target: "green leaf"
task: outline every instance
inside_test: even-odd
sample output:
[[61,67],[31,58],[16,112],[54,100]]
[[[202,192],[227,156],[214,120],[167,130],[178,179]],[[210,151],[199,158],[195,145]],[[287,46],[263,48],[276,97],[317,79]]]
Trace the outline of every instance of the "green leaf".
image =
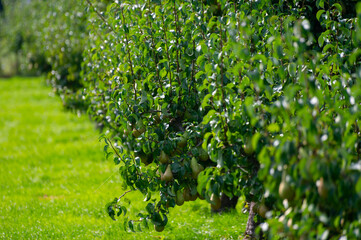
[[328,44],[323,48],[323,52],[325,53],[329,50],[331,50],[333,53],[334,51],[335,46],[332,44]]
[[206,124],[216,116],[217,116],[217,112],[213,109],[209,111],[208,112],[206,115],[205,117],[204,115],[203,122],[201,123]]
[[340,13],[342,12],[342,7],[339,3],[335,3],[331,6],[337,8]]
[[134,228],[133,221],[130,220],[128,223],[129,229],[133,232],[135,232]]
[[288,71],[291,77],[295,77],[296,75],[297,65],[294,63],[290,63],[288,66]]
[[261,136],[262,135],[258,132],[256,133],[252,136],[252,147],[255,151],[257,149],[259,140],[260,140]]
[[324,8],[324,0],[317,0],[316,2],[316,6],[322,8]]
[[279,132],[280,130],[280,128],[278,124],[277,123],[273,123],[269,125],[268,124],[267,130],[268,128],[268,131],[272,133]]
[[160,74],[161,78],[163,78],[167,75],[167,71],[164,67],[162,70],[161,68]]
[[361,195],[361,177],[359,177],[359,178],[356,185],[356,191],[360,197]]
[[318,11],[316,15],[317,20],[319,21],[322,14],[325,13],[325,10],[322,9]]

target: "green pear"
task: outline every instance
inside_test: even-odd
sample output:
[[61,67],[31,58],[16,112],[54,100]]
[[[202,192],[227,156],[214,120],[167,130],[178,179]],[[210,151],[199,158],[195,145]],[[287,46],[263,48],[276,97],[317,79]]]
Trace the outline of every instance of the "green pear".
[[163,151],[162,150],[159,157],[159,161],[163,164],[167,164],[169,161],[169,156]]
[[258,213],[262,218],[266,218],[266,214],[268,211],[268,210],[267,206],[263,203],[261,203],[258,207]]
[[206,161],[210,158],[209,157],[207,153],[204,149],[200,147],[199,150],[199,159],[202,161]]
[[176,204],[179,206],[183,205],[185,200],[183,194],[183,192],[181,191],[177,191],[176,196]]
[[177,143],[177,148],[179,149],[183,149],[187,144],[187,138],[183,136],[181,137],[180,137],[179,141]]
[[284,180],[280,183],[279,188],[279,194],[282,199],[292,200],[294,196],[294,191],[290,185]]
[[211,196],[210,201],[212,202],[211,205],[211,209],[215,211],[219,209],[221,206],[221,200],[219,196],[213,193]]
[[192,176],[194,179],[198,179],[197,178],[200,172],[204,170],[204,167],[200,164],[197,162],[196,158],[193,157],[191,161]]
[[183,194],[184,200],[185,201],[189,201],[190,199],[190,192],[189,188],[184,188]]
[[173,175],[172,173],[170,163],[167,167],[165,172],[163,173],[165,174],[161,174],[161,180],[164,181],[168,182],[173,180]]
[[252,145],[250,141],[246,144],[244,145],[243,146],[244,152],[248,155],[249,155],[253,154],[254,150]]
[[200,171],[201,170],[197,161],[196,158],[193,157],[191,161],[192,177],[195,179],[197,179],[198,175]]
[[160,232],[162,232],[163,231],[165,227],[164,226],[154,225],[154,227],[155,231]]
[[134,129],[132,133],[132,135],[136,138],[137,138],[142,134],[145,132],[145,128],[143,127],[139,129]]

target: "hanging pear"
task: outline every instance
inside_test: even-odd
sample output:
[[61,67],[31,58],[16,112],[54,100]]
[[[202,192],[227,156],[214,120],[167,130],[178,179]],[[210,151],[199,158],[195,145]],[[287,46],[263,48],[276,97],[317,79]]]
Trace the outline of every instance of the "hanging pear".
[[279,194],[282,199],[292,200],[294,196],[294,191],[290,185],[289,183],[284,180],[280,183],[279,188]]
[[173,176],[170,165],[168,165],[165,172],[163,173],[165,174],[161,174],[161,180],[164,181],[168,182],[173,180]]
[[193,157],[191,161],[192,177],[195,179],[197,179],[198,176],[201,171],[204,170],[204,167],[197,162],[196,158]]
[[190,192],[189,188],[184,188],[184,189],[183,193],[184,201],[190,201]]
[[211,205],[211,209],[215,211],[219,209],[221,206],[221,200],[219,196],[213,193],[211,196],[210,201],[212,202]]
[[203,148],[199,147],[199,159],[202,161],[207,161],[209,159],[209,155],[208,154]]
[[177,191],[176,196],[176,204],[179,206],[183,205],[185,200],[184,201],[183,191],[179,191],[181,190]]
[[163,151],[162,150],[159,157],[159,161],[163,164],[167,164],[169,161],[169,156]]

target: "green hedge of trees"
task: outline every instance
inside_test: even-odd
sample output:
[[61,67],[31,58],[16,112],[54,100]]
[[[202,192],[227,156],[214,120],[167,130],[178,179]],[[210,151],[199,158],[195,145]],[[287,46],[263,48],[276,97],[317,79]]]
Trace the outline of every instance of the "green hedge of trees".
[[244,196],[249,206],[249,219],[245,236],[252,238],[320,239],[361,238],[361,131],[361,63],[361,5],[355,1],[319,0],[250,0],[230,1],[220,0],[188,1],[168,0],[109,1],[97,2],[87,0],[82,4],[72,1],[42,2],[47,10],[34,26],[40,34],[42,41],[35,40],[34,46],[42,46],[40,53],[51,67],[49,80],[68,105],[77,108],[87,108],[90,116],[104,127],[105,152],[117,164],[124,181],[124,194],[136,190],[142,192],[148,202],[146,209],[138,215],[140,219],[129,219],[120,196],[106,206],[109,215],[114,219],[124,213],[125,227],[132,230],[141,229],[151,222],[157,231],[162,231],[166,225],[169,209],[198,198],[207,200],[215,211],[219,209],[221,196],[234,197]]
[[78,1],[62,0],[58,1],[26,0],[19,0],[15,1],[5,0],[4,5],[5,10],[4,17],[0,19],[0,24],[5,27],[1,28],[0,45],[4,52],[5,57],[11,55],[12,53],[16,55],[16,62],[15,66],[17,74],[41,74],[46,73],[48,82],[53,88],[56,93],[61,96],[65,107],[72,109],[85,109],[84,103],[81,99],[81,90],[83,87],[81,73],[82,54],[87,44],[87,40],[88,32],[86,28],[87,24],[87,13],[85,10],[85,5]]
[[[88,111],[96,120],[104,123],[109,134],[103,136],[106,141],[105,151],[110,155],[114,153],[114,162],[118,165],[128,189],[141,191],[149,201],[145,212],[138,214],[143,221],[151,220],[157,230],[162,230],[167,223],[169,208],[198,197],[209,201],[213,209],[220,208],[220,195],[245,196],[250,206],[250,217],[246,234],[252,236],[283,237],[293,239],[338,239],[343,236],[350,238],[360,238],[361,201],[360,154],[361,149],[360,120],[361,85],[360,80],[360,15],[356,19],[355,2],[326,1],[142,1],[109,4],[106,13],[94,12],[98,17],[91,23],[94,47],[85,54]],[[125,211],[120,197],[108,205],[109,215],[113,217]],[[136,219],[128,219],[127,225],[133,230]],[[258,226],[254,234],[254,213]],[[356,9],[361,15],[361,5]]]

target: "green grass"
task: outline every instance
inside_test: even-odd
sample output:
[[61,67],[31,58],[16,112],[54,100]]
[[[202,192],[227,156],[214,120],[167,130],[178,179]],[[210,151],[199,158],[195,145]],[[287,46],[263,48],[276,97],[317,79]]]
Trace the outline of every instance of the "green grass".
[[[40,78],[14,78],[0,81],[0,239],[236,239],[244,232],[247,215],[241,213],[241,206],[237,207],[236,211],[223,215],[211,214],[209,205],[204,201],[189,202],[170,211],[169,222],[164,232],[158,233],[151,229],[143,232],[132,233],[123,230],[122,225],[123,221],[112,221],[106,214],[104,205],[115,197],[122,194],[121,181],[117,171],[117,167],[111,161],[105,160],[102,150],[103,144],[98,142],[98,134],[93,125],[85,115],[80,117],[68,112],[64,112],[59,99],[53,96]],[[134,203],[129,208],[130,212],[135,213],[144,206],[143,197],[137,193],[132,193],[126,196]]]

